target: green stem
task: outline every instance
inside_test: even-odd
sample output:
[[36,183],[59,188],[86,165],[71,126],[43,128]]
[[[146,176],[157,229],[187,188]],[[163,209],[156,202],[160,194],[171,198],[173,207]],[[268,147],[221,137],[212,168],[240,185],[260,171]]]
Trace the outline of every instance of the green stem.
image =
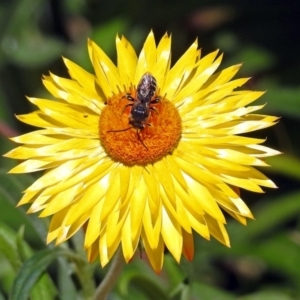
[[114,286],[121,272],[124,265],[124,260],[121,249],[118,249],[107,273],[105,277],[98,287],[97,287],[93,300],[105,300],[108,295]]
[[82,294],[84,298],[84,299],[91,300],[95,290],[95,286],[93,277],[95,268],[95,266],[87,262],[86,255],[86,253],[82,246],[84,242],[84,235],[83,231],[78,231],[77,234],[72,237],[73,244],[75,248],[77,256],[76,263],[76,273],[82,287]]

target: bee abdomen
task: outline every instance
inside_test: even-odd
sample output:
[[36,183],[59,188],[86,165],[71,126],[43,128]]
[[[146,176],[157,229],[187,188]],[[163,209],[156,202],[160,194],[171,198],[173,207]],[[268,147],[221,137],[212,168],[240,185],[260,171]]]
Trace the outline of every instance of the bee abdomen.
[[155,93],[156,89],[156,79],[148,72],[144,74],[139,83],[137,89],[137,99],[142,103],[150,103],[151,100]]

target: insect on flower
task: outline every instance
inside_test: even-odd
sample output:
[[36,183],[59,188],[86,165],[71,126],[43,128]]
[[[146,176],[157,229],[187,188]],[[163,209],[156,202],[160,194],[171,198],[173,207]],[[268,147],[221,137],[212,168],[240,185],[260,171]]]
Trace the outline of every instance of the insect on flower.
[[147,122],[149,118],[152,111],[158,113],[155,107],[150,105],[158,103],[162,98],[158,96],[153,99],[157,86],[155,77],[150,73],[148,72],[143,75],[138,84],[136,91],[136,98],[132,97],[130,93],[128,93],[124,96],[128,100],[132,102],[128,104],[124,107],[123,112],[124,112],[126,108],[130,106],[132,107],[130,112],[129,119],[129,124],[133,126],[124,129],[108,131],[109,132],[117,132],[126,131],[132,128],[137,128],[137,136],[145,148],[147,148],[143,142],[139,134],[139,130],[145,129],[145,125],[150,126],[152,124]]

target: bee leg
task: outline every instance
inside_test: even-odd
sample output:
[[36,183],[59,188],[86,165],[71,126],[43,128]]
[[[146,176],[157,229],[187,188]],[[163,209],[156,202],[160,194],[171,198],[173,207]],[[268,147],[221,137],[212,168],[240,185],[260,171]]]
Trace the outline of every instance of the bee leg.
[[159,96],[155,97],[151,102],[150,100],[150,104],[152,104],[159,103],[161,100],[161,98],[162,97]]
[[150,107],[150,110],[154,112],[158,115],[159,115],[158,110],[154,107]]
[[130,93],[126,93],[122,98],[122,99],[125,98],[130,101],[136,101],[136,99],[132,97]]
[[121,132],[126,131],[133,128],[134,127],[128,127],[128,128],[116,130],[109,130],[105,132]]
[[150,150],[148,148],[144,143],[139,133],[139,131],[137,128],[137,137],[138,139],[147,150]]
[[127,107],[132,106],[134,105],[132,103],[128,103],[130,104],[125,105],[122,111],[122,115],[123,114]]

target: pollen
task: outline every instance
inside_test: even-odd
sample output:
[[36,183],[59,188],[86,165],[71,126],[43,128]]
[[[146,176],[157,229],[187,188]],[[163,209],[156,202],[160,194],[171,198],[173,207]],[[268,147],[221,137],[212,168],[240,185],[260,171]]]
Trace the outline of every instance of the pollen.
[[172,153],[177,146],[181,136],[181,119],[177,109],[171,102],[164,98],[159,102],[151,105],[151,110],[149,116],[142,129],[133,127],[130,123],[130,115],[132,106],[128,105],[133,103],[126,99],[125,94],[119,94],[108,99],[107,104],[101,112],[99,124],[99,134],[101,143],[107,154],[114,160],[129,166],[136,165],[144,165],[155,162],[161,159],[165,156]]

